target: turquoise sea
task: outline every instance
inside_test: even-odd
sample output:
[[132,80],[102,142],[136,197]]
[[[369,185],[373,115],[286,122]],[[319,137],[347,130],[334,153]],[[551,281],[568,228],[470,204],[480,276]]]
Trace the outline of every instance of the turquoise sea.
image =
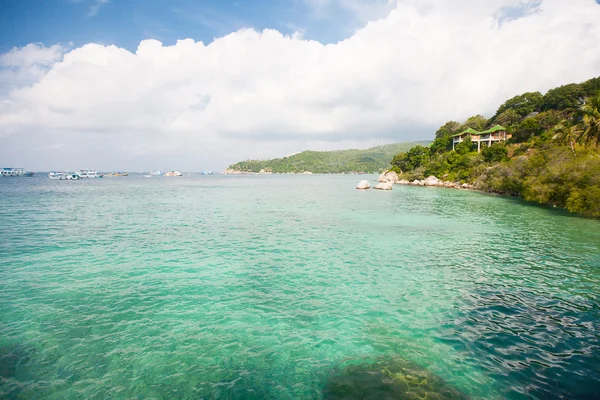
[[79,181],[52,181],[46,178],[0,178],[0,399],[351,399],[355,398],[600,399],[600,222],[567,214],[561,210],[531,205],[517,199],[450,189],[396,186],[392,192],[354,190],[360,176],[199,176],[145,178],[135,176]]

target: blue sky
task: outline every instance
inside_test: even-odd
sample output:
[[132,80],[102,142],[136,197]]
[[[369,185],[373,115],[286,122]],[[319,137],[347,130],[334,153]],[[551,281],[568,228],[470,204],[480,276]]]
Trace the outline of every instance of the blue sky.
[[[39,42],[48,45],[58,43],[72,43],[75,47],[91,42],[117,45],[134,51],[141,40],[151,38],[159,40],[166,44],[174,44],[177,39],[190,38],[208,43],[215,37],[220,37],[244,27],[257,29],[272,28],[284,33],[292,33],[296,30],[303,31],[306,38],[327,42],[335,42],[350,36],[355,29],[363,23],[352,10],[337,3],[320,0],[262,0],[258,1],[228,0],[107,0],[0,0],[0,52],[5,52],[14,47]],[[374,1],[372,9],[376,16],[383,16],[386,11],[385,2]]]

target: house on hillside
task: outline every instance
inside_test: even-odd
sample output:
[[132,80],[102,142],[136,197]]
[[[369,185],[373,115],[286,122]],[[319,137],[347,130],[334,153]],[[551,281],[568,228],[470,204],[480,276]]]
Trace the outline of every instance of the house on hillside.
[[470,136],[472,142],[477,142],[478,152],[481,152],[481,143],[484,143],[490,146],[494,143],[499,142],[504,142],[512,137],[512,134],[506,132],[506,128],[499,125],[494,126],[494,127],[484,131],[477,131],[471,128],[469,128],[462,132],[451,136],[453,139],[453,151],[457,144],[463,142],[467,136]]

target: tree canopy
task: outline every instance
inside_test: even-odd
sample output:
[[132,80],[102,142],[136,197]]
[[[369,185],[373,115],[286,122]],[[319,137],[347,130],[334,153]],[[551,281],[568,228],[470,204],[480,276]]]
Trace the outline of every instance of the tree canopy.
[[467,119],[461,126],[458,131],[461,132],[469,128],[471,128],[478,131],[482,131],[483,130],[487,127],[488,123],[488,119],[481,115],[476,115]]
[[[510,110],[511,110],[517,115],[522,118],[532,113],[540,110],[544,98],[540,92],[528,92],[514,97],[508,100],[500,106],[492,120],[496,120],[500,115]],[[497,123],[501,122],[495,121]]]

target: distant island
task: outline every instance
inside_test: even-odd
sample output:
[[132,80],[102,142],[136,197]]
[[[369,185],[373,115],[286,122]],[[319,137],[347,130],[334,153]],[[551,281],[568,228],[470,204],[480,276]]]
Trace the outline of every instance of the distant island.
[[285,157],[267,160],[248,160],[239,162],[230,166],[226,172],[231,173],[334,173],[376,173],[390,167],[390,160],[395,154],[407,151],[416,146],[427,146],[431,141],[410,142],[382,145],[366,149],[356,149],[332,151],[305,151]]
[[519,196],[528,201],[564,208],[571,212],[600,218],[600,76],[581,83],[573,83],[552,89],[543,95],[539,92],[527,92],[509,99],[500,106],[494,116],[489,119],[481,115],[470,117],[464,122],[449,121],[437,130],[434,141],[428,146],[415,146],[409,150],[400,152],[390,160],[392,170],[398,174],[398,183],[426,185],[425,180],[436,182],[435,178],[440,179],[439,186],[468,187],[490,192]]

